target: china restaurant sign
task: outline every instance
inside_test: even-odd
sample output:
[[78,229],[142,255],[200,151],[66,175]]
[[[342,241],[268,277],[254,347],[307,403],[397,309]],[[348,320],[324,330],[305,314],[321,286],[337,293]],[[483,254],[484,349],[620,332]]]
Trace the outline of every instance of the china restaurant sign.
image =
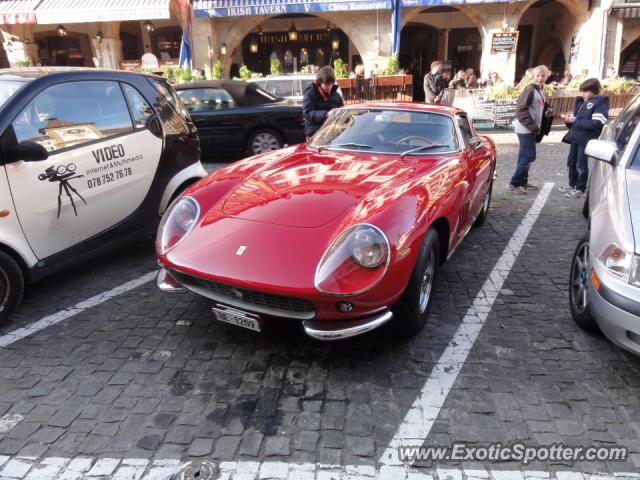
[[195,0],[194,5],[194,13],[196,17],[219,17],[265,15],[277,15],[293,13],[304,13],[335,12],[391,9],[393,0],[329,0],[325,1],[309,0]]

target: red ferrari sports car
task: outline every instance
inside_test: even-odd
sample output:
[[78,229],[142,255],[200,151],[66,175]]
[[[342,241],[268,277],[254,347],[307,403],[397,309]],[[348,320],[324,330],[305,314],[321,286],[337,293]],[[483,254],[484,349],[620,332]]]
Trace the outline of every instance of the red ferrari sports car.
[[485,222],[490,204],[496,147],[490,138],[476,135],[463,110],[424,104],[391,104],[362,104],[336,109],[308,143],[251,157],[218,170],[192,186],[175,200],[162,219],[156,240],[157,255],[162,267],[156,282],[162,291],[173,292],[189,290],[215,301],[212,311],[219,320],[260,332],[265,322],[286,318],[300,320],[307,335],[322,340],[340,339],[367,332],[391,321],[390,327],[402,335],[412,335],[424,328],[431,305],[438,266],[452,254],[473,225]]

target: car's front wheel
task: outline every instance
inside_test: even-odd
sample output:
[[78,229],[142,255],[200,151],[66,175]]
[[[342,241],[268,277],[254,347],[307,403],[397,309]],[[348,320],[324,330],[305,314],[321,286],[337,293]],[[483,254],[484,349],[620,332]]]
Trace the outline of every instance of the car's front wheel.
[[24,277],[21,268],[13,258],[4,252],[0,251],[0,322],[5,321],[17,307],[21,301],[24,289]]
[[280,136],[275,131],[268,129],[261,129],[251,134],[248,141],[247,152],[250,155],[256,155],[270,151],[276,150],[282,148],[283,142]]
[[437,231],[431,227],[426,233],[408,285],[401,299],[394,307],[394,318],[391,325],[398,336],[405,337],[413,336],[422,330],[426,324],[430,309],[432,305],[440,254],[439,239]]
[[589,272],[588,262],[589,258],[589,233],[587,232],[580,240],[575,250],[573,257],[571,266],[569,291],[570,307],[571,313],[574,320],[581,328],[592,331],[597,330],[597,325],[591,314],[588,301],[587,287]]

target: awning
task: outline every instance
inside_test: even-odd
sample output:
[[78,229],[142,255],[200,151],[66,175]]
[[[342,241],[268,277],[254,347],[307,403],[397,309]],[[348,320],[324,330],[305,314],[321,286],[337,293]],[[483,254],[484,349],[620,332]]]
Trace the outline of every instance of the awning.
[[35,8],[39,2],[39,0],[7,0],[3,1],[0,1],[0,24],[36,24]]
[[278,15],[294,13],[336,12],[391,9],[392,0],[262,0],[195,0],[193,5],[195,17],[218,17],[264,15]]
[[636,3],[629,5],[622,6],[614,5],[613,9],[618,18],[622,18],[633,19],[640,18],[640,4]]
[[116,21],[162,19],[170,19],[169,0],[42,0],[36,11],[37,19],[39,24],[54,24]]
[[[262,0],[195,0],[193,4],[195,17],[223,17],[261,15],[278,15],[294,13],[341,12],[371,10],[392,9],[394,0]],[[399,0],[401,7],[455,5],[464,4],[497,3],[515,0]]]

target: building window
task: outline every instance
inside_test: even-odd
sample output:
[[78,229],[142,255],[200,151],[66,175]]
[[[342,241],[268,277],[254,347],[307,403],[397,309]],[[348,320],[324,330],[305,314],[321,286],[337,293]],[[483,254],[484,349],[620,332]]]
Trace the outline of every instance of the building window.
[[182,38],[182,31],[180,27],[176,26],[169,26],[154,30],[151,35],[152,36],[153,50],[159,60],[175,59],[179,58],[180,46]]

